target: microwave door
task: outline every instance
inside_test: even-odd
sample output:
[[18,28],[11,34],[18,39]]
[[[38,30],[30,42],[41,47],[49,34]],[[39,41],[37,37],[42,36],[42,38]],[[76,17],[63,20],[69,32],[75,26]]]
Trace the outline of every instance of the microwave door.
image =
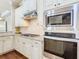
[[53,16],[49,17],[49,24],[54,25],[62,24],[62,16]]
[[72,20],[70,19],[72,19],[71,16],[72,16],[71,13],[64,13],[66,14],[61,14],[48,17],[48,24],[55,25],[71,25]]

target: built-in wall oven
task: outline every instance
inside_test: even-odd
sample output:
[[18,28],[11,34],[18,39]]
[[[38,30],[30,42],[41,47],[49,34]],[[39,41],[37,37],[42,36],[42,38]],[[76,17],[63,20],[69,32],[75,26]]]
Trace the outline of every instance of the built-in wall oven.
[[77,59],[77,42],[75,38],[75,34],[67,33],[51,33],[47,32],[45,33],[44,44],[44,51],[51,54],[61,57],[65,59]]

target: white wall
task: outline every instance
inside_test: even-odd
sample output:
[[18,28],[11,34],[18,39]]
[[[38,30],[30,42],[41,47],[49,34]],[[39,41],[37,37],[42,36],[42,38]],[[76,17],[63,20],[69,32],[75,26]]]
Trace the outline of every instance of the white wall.
[[37,19],[33,20],[32,19],[28,27],[22,27],[21,30],[22,33],[28,33],[37,34],[41,35],[42,33],[42,26],[40,26]]
[[12,20],[15,20],[11,18],[14,16],[11,16],[12,11],[11,13],[12,7],[11,3],[10,5],[11,1],[12,0],[0,0],[0,12],[1,14],[8,10],[11,12],[10,14],[4,17],[5,21],[7,21],[8,27],[8,31],[12,31],[13,26],[12,28],[13,24]]

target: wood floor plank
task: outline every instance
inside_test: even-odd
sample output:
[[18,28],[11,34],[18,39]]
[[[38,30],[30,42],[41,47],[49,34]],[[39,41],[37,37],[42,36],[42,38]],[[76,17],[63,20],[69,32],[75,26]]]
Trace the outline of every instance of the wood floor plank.
[[6,57],[4,56],[0,56],[0,59],[6,59]]
[[11,52],[0,56],[0,59],[28,59],[19,53],[14,51],[13,51]]

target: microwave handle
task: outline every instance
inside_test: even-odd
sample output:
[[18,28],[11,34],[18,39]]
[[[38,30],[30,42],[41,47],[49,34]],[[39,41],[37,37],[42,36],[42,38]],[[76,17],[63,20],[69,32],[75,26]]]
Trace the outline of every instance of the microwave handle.
[[74,10],[72,8],[71,13],[71,26],[75,25],[74,24]]

